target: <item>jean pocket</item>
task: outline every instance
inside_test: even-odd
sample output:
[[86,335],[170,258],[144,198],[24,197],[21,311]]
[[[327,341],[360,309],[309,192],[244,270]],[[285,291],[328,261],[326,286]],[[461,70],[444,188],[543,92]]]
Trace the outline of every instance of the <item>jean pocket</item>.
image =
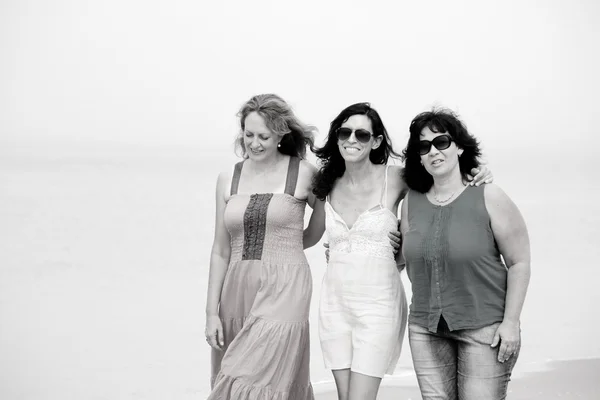
[[473,329],[465,329],[460,332],[460,336],[471,341],[475,343],[488,345],[492,344],[495,333],[501,322],[498,322],[493,324],[479,328]]

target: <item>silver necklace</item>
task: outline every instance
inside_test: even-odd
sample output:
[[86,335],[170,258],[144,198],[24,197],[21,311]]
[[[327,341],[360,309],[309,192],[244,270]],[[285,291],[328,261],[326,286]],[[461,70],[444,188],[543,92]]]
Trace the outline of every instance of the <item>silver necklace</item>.
[[434,198],[436,201],[437,202],[442,204],[446,203],[451,200],[454,196],[457,190],[451,193],[449,197],[445,199],[441,200],[438,197],[436,190],[434,186]]

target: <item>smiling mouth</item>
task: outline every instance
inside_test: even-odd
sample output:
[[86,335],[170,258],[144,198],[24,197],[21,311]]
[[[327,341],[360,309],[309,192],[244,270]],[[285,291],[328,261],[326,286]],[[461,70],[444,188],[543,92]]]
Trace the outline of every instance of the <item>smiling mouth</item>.
[[344,148],[347,152],[351,153],[355,153],[360,151],[360,149],[351,147],[346,147]]
[[438,165],[439,165],[445,161],[442,160],[434,160],[431,164],[435,166]]

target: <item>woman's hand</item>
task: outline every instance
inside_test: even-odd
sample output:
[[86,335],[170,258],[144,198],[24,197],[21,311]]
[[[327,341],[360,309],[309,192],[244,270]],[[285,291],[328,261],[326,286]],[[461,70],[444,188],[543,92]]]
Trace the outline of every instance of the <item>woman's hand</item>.
[[519,323],[515,323],[507,321],[503,321],[498,327],[494,336],[491,347],[496,347],[500,342],[500,347],[498,353],[498,361],[502,363],[508,360],[518,349],[520,342],[520,328]]
[[480,168],[474,168],[471,170],[471,174],[467,175],[467,177],[471,186],[478,186],[484,183],[493,183],[493,175],[489,169],[485,165],[481,165]]
[[222,324],[219,316],[215,315],[211,315],[206,317],[206,323],[205,334],[207,343],[213,348],[217,350],[223,350],[224,346],[224,338]]
[[400,231],[401,220],[398,220],[398,231],[392,231],[388,233],[388,237],[393,248],[395,258],[398,271],[401,272],[405,267],[405,261],[403,256],[401,252],[402,242],[402,234]]
[[397,230],[389,232],[388,237],[393,248],[394,254],[395,255],[397,255],[401,247],[402,241],[402,236],[400,230],[400,220],[398,220],[398,226]]

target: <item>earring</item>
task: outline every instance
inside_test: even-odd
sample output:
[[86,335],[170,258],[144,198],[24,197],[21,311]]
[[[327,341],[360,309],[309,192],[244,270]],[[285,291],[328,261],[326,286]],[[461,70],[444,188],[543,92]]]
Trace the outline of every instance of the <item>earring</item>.
[[281,143],[279,142],[277,146],[279,149],[281,147]]

